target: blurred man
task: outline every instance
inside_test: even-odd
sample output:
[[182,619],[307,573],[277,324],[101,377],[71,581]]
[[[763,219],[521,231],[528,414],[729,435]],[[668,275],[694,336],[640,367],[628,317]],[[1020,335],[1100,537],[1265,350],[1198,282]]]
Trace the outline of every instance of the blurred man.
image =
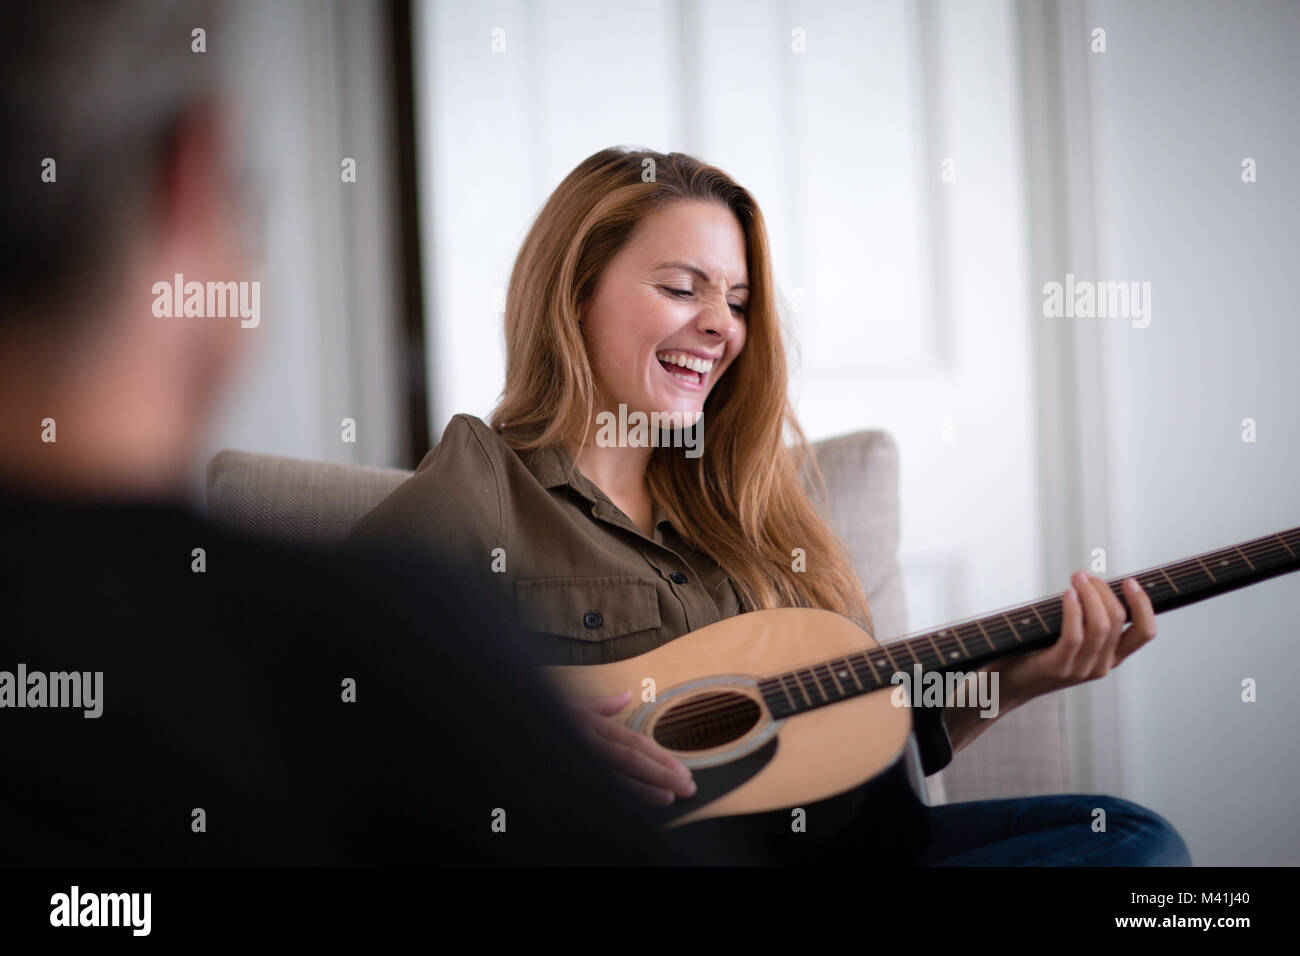
[[195,26],[218,46],[221,28],[205,4],[63,2],[6,6],[0,16],[5,198],[0,226],[0,640],[0,862],[27,864],[473,862],[668,862],[635,806],[588,754],[496,612],[457,572],[398,555],[340,556],[247,541],[204,522],[185,503],[185,487],[203,423],[253,326],[239,315],[187,317],[180,301],[160,309],[158,283],[250,281],[239,251],[238,182],[232,180],[212,59],[190,49]]

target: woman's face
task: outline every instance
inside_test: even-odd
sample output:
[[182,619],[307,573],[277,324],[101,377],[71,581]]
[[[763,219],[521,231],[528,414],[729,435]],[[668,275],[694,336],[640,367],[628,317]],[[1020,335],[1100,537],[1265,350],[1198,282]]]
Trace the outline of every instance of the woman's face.
[[593,295],[582,311],[582,327],[603,410],[625,404],[629,412],[681,412],[686,422],[694,421],[711,389],[742,350],[746,339],[745,310],[748,294],[744,233],[733,212],[718,203],[679,200],[649,215],[603,271]]

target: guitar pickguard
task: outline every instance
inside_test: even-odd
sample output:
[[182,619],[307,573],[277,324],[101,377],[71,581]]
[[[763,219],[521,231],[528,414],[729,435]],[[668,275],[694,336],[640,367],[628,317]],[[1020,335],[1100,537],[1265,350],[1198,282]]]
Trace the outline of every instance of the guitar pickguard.
[[672,804],[656,811],[660,825],[667,825],[690,812],[730,792],[759,774],[775,758],[780,737],[773,737],[762,747],[730,762],[693,770],[692,777],[697,786],[697,793],[692,798],[679,798]]

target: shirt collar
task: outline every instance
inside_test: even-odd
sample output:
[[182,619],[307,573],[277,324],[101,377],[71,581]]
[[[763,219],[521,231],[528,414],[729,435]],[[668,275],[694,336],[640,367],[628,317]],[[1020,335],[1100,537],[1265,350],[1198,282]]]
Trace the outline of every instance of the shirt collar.
[[[552,446],[543,448],[523,450],[517,452],[522,462],[537,481],[546,489],[563,485],[573,486],[577,491],[576,484],[570,479],[574,470],[568,455],[561,446]],[[580,474],[572,476],[581,478]]]

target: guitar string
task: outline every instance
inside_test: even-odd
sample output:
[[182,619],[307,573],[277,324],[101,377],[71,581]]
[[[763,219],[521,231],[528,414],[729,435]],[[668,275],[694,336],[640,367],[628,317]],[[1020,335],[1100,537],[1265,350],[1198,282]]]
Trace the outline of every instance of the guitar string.
[[[1160,574],[1155,580],[1164,584],[1166,574],[1176,581],[1188,582],[1203,575],[1204,571],[1195,562],[1199,559],[1209,558],[1221,554],[1232,554],[1236,549],[1232,548],[1200,555],[1180,561],[1134,572],[1123,576],[1140,578],[1149,573]],[[990,614],[979,614],[948,623],[947,627],[952,629],[977,621],[983,621],[1000,613],[1036,607],[1043,603],[1060,602],[1060,595],[1053,595],[1025,605],[1010,605],[1002,608],[994,609]],[[1277,544],[1270,545],[1263,539],[1245,544],[1254,549],[1250,554],[1256,557],[1266,556],[1260,549],[1266,549],[1270,555],[1276,550]],[[1106,582],[1112,590],[1122,585],[1123,578],[1113,582]],[[1284,561],[1289,555],[1278,554]]]
[[[715,693],[703,698],[673,708],[656,726],[674,729],[685,723],[695,723],[701,720],[719,720],[721,715],[733,716],[738,720],[744,714],[749,713],[755,702],[747,696],[737,692],[734,696],[726,694],[726,703],[719,702],[723,695]],[[803,686],[804,679],[798,672],[806,671],[811,676],[814,688],[825,703],[831,703],[864,693],[870,690],[857,691],[855,682],[854,690],[846,694],[833,688],[833,696],[827,694],[821,675],[817,674],[815,668],[824,667],[830,674],[835,675],[838,667],[833,665],[841,661],[849,665],[850,671],[861,677],[850,658],[861,656],[865,659],[868,652],[884,649],[885,645],[881,644],[874,648],[863,649],[844,656],[819,661],[759,680],[760,695],[764,696],[762,684],[774,684],[784,693],[790,693],[780,681],[781,677],[789,676],[799,684],[802,693],[807,694],[807,688]],[[1228,556],[1237,554],[1238,549],[1250,556],[1262,557],[1277,550],[1277,545],[1267,537],[1253,541],[1207,553],[1167,565],[1154,567],[1150,570],[1169,575],[1175,582],[1182,579],[1185,584],[1194,577],[1198,580],[1208,576],[1204,568],[1199,567],[1200,562],[1219,555]],[[918,644],[938,636],[940,632],[929,632],[889,643],[896,645],[914,641]],[[931,658],[935,656],[931,650],[922,646],[922,654],[918,654],[909,647],[905,648],[917,659],[912,662],[925,668],[928,662],[921,657]],[[1005,629],[1005,634],[995,630],[992,636],[1002,637],[1016,633],[1015,628],[997,621],[996,627]],[[1048,609],[1054,614],[1058,614],[1062,598],[1048,598],[1054,606]],[[1109,588],[1122,587],[1122,579],[1116,582],[1105,582]],[[933,660],[933,664],[943,664],[949,659],[941,656]],[[998,613],[975,619],[982,622],[997,617]],[[1003,651],[1012,649],[1017,645],[1008,644],[996,650]],[[955,630],[962,625],[954,624],[946,626],[945,630]],[[1061,623],[1057,621],[1055,637],[1059,637]],[[956,638],[941,638],[951,646]],[[1183,566],[1186,570],[1170,574],[1178,566]],[[1124,577],[1139,577],[1145,572],[1138,572]],[[1006,610],[1028,609],[1032,604]],[[889,684],[878,684],[875,690],[886,688]],[[892,661],[893,655],[885,652],[886,659]],[[872,682],[878,681],[872,669]],[[835,687],[835,676],[830,683]],[[931,665],[931,671],[939,669]],[[808,694],[809,701],[814,695]]]
[[[1024,605],[1008,606],[983,615],[978,615],[947,624],[942,630],[906,636],[887,643],[893,646],[907,647],[917,645],[924,647],[927,640],[943,641],[949,654],[943,660],[952,660],[951,652],[956,650],[959,657],[969,657],[960,641],[946,635],[950,632],[956,633],[977,623],[986,625],[1000,636],[1010,635],[1014,630],[997,619],[1003,614],[1024,613],[1031,609],[1056,617],[1061,615],[1061,597],[1050,597]],[[1176,585],[1201,581],[1206,574],[1197,561],[1221,555],[1237,557],[1235,546],[1149,569],[1160,575],[1152,580],[1162,589],[1167,584],[1166,576]],[[1265,538],[1239,545],[1248,557],[1262,558],[1276,554],[1277,545]],[[1122,596],[1122,579],[1107,583],[1108,589]],[[963,635],[978,640],[984,637],[978,628]],[[1141,579],[1148,572],[1140,571],[1125,576]],[[1291,555],[1276,555],[1284,560]],[[1058,629],[1062,620],[1054,620]]]
[[[892,646],[892,654],[883,643],[876,648],[865,649],[834,658],[817,661],[781,674],[760,679],[759,685],[770,684],[784,692],[788,692],[778,678],[788,676],[802,685],[808,679],[801,675],[806,671],[812,681],[816,696],[826,697],[824,685],[826,678],[816,673],[816,668],[823,668],[837,676],[843,662],[848,664],[850,670],[859,678],[863,676],[858,667],[853,664],[852,658],[862,656],[865,661],[868,651],[879,650],[897,671],[897,663],[893,660],[899,651],[905,650],[915,659],[909,663],[932,667],[954,660],[951,656],[935,655],[935,651],[924,645],[928,639],[938,646],[942,642],[950,652],[956,651],[960,657],[972,657],[969,653],[960,650],[960,642],[954,637],[941,636],[950,631],[956,631],[963,625],[950,623],[944,630],[920,634],[915,637],[889,642]],[[1185,571],[1172,574],[1174,581],[1181,580],[1185,583],[1194,575],[1198,580],[1205,577],[1205,571],[1191,563],[1218,555],[1233,555],[1237,548],[1233,547],[1211,552],[1158,568],[1163,574],[1167,574],[1178,565],[1185,565]],[[991,631],[990,637],[997,638],[1005,642],[1000,647],[994,642],[994,649],[1001,651],[1012,649],[1018,645],[1006,642],[1007,637],[1018,637],[1019,632],[1014,627],[996,619],[999,615],[995,614],[975,619],[982,623],[988,622],[987,630]],[[1259,549],[1267,548],[1270,555],[1277,547],[1263,539],[1238,546],[1250,556],[1261,557],[1264,553]],[[1054,620],[1060,613],[1060,598],[1049,598],[1048,602],[1053,605],[1047,610],[1056,627],[1052,629],[1057,637],[1062,622]],[[890,686],[879,682],[872,668],[871,682],[876,684],[875,689]],[[1030,606],[1007,608],[1005,613],[1009,616],[1012,610],[1022,613]],[[686,705],[675,709],[674,714],[687,714],[691,709]],[[846,695],[834,688],[834,697],[828,699],[842,699],[854,693]],[[1122,580],[1114,582],[1106,582],[1111,589],[1122,588]],[[698,712],[708,712],[711,708],[702,704],[693,709]],[[1140,573],[1128,577],[1140,577]],[[1045,635],[1035,635],[1036,639]],[[805,685],[803,692],[808,692]],[[967,636],[975,636],[974,632]],[[916,647],[921,649],[919,654]]]
[[[893,661],[893,655],[883,651],[883,643],[875,648],[865,649],[844,656],[811,663],[780,674],[759,680],[760,694],[764,694],[762,684],[775,684],[784,694],[789,692],[780,681],[780,677],[789,676],[798,682],[802,693],[807,694],[807,688],[803,686],[805,679],[799,673],[806,671],[810,675],[814,688],[825,703],[833,703],[868,691],[856,691],[846,694],[834,688],[835,680],[832,676],[832,695],[828,695],[824,684],[825,678],[816,673],[816,668],[824,668],[831,674],[835,674],[841,661],[848,664],[851,671],[861,677],[850,658],[860,656],[865,659],[868,651],[882,650],[887,660]],[[718,699],[722,695],[712,694],[708,697],[673,708],[668,715],[656,725],[673,727],[700,719],[712,719],[721,714],[734,715],[739,719],[739,715],[747,712],[753,701],[741,693],[721,704]],[[1247,555],[1261,556],[1260,548],[1267,548],[1270,555],[1277,547],[1266,539],[1259,539],[1242,545],[1211,552],[1153,569],[1166,574],[1177,565],[1186,566],[1186,572],[1180,572],[1186,584],[1187,576],[1195,576],[1198,580],[1206,576],[1205,569],[1195,566],[1205,559],[1218,555],[1233,555],[1239,546],[1243,552],[1252,549]],[[927,659],[933,658],[932,650],[923,646],[923,641],[937,636],[939,631],[889,643],[897,646],[913,640],[922,647],[922,654],[918,654],[909,647],[905,647],[915,659],[912,663],[927,668]],[[995,630],[992,636],[1003,637],[1016,633],[1014,628],[999,622],[997,628],[1006,628],[1005,634]],[[938,670],[933,664],[944,664],[949,658],[938,657],[928,669]],[[886,688],[889,684],[879,684],[872,670],[872,681],[877,683],[875,690]],[[1122,579],[1118,582],[1106,582],[1109,587],[1122,586]],[[976,619],[982,622],[998,616],[996,611],[994,615]],[[1000,651],[1012,650],[1016,645],[1006,644]],[[1061,598],[1047,599],[1059,606]],[[949,625],[948,629],[955,630],[960,625]],[[1140,577],[1141,572],[1124,577]],[[1050,611],[1055,614],[1060,612],[1054,607]],[[1059,638],[1059,625],[1058,621],[1056,634]],[[809,701],[814,695],[808,694]],[[1176,575],[1170,575],[1177,581]],[[952,639],[942,638],[946,642]]]
[[[1005,629],[1008,635],[1013,630],[997,619],[1001,614],[1024,613],[1032,608],[1041,612],[1046,611],[1054,615],[1059,615],[1062,599],[1054,596],[1024,605],[1015,605],[996,610],[990,614],[977,616],[946,624],[941,633],[955,631],[978,622],[997,629]],[[1154,572],[1160,572],[1160,576],[1152,579],[1162,587],[1166,584],[1165,574],[1176,584],[1180,582],[1185,584],[1205,578],[1205,570],[1192,562],[1218,555],[1232,555],[1237,549],[1233,547],[1202,555],[1150,569]],[[1264,557],[1276,551],[1276,544],[1270,545],[1267,539],[1258,539],[1239,547],[1254,549],[1247,553],[1247,557]],[[901,645],[914,643],[923,645],[926,639],[940,636],[941,630],[901,638],[888,643],[892,645]],[[1106,582],[1109,589],[1122,595],[1122,579],[1114,582]],[[943,641],[947,642],[950,650],[955,642],[953,638],[941,637]],[[1141,578],[1145,571],[1124,576]],[[977,632],[971,632],[970,636],[975,637]]]

